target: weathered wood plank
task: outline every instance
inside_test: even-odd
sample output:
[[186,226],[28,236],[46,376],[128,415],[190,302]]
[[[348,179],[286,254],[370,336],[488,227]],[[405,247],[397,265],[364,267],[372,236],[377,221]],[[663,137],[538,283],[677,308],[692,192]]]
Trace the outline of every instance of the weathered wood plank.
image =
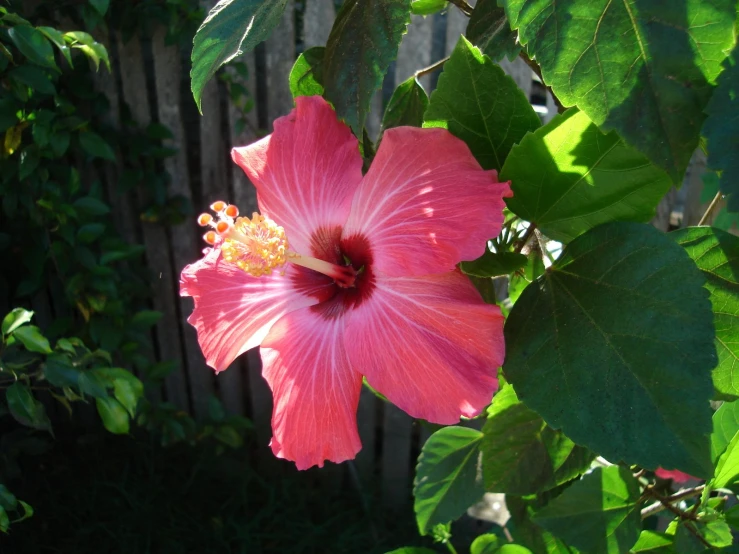
[[[168,399],[183,409],[188,409],[188,398],[184,376],[184,368],[176,305],[177,294],[175,284],[175,278],[170,260],[170,248],[165,229],[162,225],[143,223],[142,233],[149,268],[154,278],[152,284],[153,297],[152,302],[154,309],[163,312],[163,318],[157,323],[155,331],[160,359],[176,361],[177,369],[166,378],[165,385]],[[122,95],[130,110],[134,120],[144,128],[151,122],[151,113],[146,91],[146,78],[140,42],[136,36],[125,45],[118,33],[117,38],[122,82]],[[146,198],[141,194],[139,200],[142,205]]]
[[376,462],[375,458],[376,446],[376,435],[378,404],[378,399],[372,392],[365,387],[363,387],[360,397],[357,419],[358,423],[358,429],[362,445],[362,449],[356,457],[356,464],[359,474],[363,481],[368,482],[372,479],[376,469]]
[[[411,23],[408,27],[408,32],[404,35],[399,48],[396,64],[395,79],[396,87],[401,83],[411,77],[417,71],[430,65],[431,61],[433,18],[414,15],[411,19]],[[429,92],[430,78],[429,74],[421,77],[418,82]]]
[[465,32],[469,19],[455,6],[449,5],[447,16],[446,41],[446,55],[450,55],[454,49],[461,35]]
[[[511,76],[518,86],[524,93],[527,99],[530,99],[532,86],[533,72],[529,66],[519,57],[513,60],[512,62],[505,58],[499,62],[500,67],[505,71],[505,73]],[[556,105],[554,108],[556,114]]]
[[[703,184],[702,177],[706,169],[706,156],[702,149],[698,148],[693,156],[686,172],[682,188],[685,192],[685,197],[681,227],[693,226],[698,224],[710,203],[710,199],[707,203],[701,203],[701,194],[703,190]],[[707,222],[709,225],[720,211],[717,207],[712,214],[713,218]]]
[[336,14],[333,0],[306,0],[305,13],[304,12],[303,26],[304,44],[306,49],[316,46],[325,46],[329,34]]
[[[181,62],[179,48],[166,45],[166,29],[162,28],[157,30],[153,37],[152,42],[158,117],[161,124],[169,128],[173,138],[164,144],[177,150],[175,155],[165,160],[164,167],[170,177],[168,194],[173,195],[180,195],[191,201],[192,197],[187,161],[187,148],[180,107]],[[185,358],[183,368],[188,373],[193,403],[193,413],[201,418],[207,412],[207,398],[213,391],[212,369],[208,368],[198,344],[195,329],[185,321],[192,308],[192,299],[177,297],[178,325],[184,345]],[[189,220],[178,226],[171,228],[171,246],[174,274],[177,278],[185,266],[195,261],[199,257],[202,244],[194,220]]]
[[271,132],[272,123],[276,118],[288,113],[294,105],[289,86],[289,74],[295,59],[295,39],[294,16],[295,8],[293,0],[289,0],[287,4],[283,17],[266,42],[267,88],[268,92],[267,105],[268,118]]

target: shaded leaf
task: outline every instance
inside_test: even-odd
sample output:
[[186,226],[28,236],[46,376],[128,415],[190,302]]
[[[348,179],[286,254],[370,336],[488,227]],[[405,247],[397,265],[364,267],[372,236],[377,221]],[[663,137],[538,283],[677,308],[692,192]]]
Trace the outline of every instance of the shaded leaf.
[[300,96],[306,96],[323,95],[324,89],[322,82],[322,67],[325,48],[317,46],[309,49],[302,53],[298,58],[292,68],[289,77],[289,86],[293,98]]
[[56,94],[56,88],[50,77],[48,71],[32,65],[24,65],[14,68],[8,72],[8,76],[12,79],[16,80],[23,84],[40,93],[48,95],[52,95]]
[[517,33],[510,28],[504,9],[498,6],[497,0],[479,0],[476,4],[465,33],[466,37],[486,55],[496,62],[506,58],[512,61],[519,53],[521,48],[517,41]]
[[421,127],[423,124],[423,116],[429,104],[429,100],[426,92],[414,76],[402,83],[396,88],[387,105],[382,121],[382,130],[400,126],[408,126]]
[[102,201],[89,196],[79,198],[73,202],[73,206],[78,210],[84,213],[97,216],[109,213],[110,207]]
[[360,138],[374,93],[380,86],[389,65],[396,57],[401,39],[410,20],[410,0],[346,0],[342,5],[335,20],[326,44],[323,67],[323,84],[325,88],[325,96],[335,107],[338,117],[345,121]]
[[27,350],[43,354],[48,354],[52,352],[48,339],[43,335],[38,327],[29,325],[19,327],[15,330],[12,336],[21,342]]
[[525,405],[537,411],[552,428],[561,428],[575,443],[584,445],[614,462],[623,460],[650,469],[677,469],[692,475],[707,477],[712,471],[708,435],[711,430],[711,410],[708,402],[713,392],[710,371],[716,364],[711,308],[702,274],[680,246],[651,226],[632,223],[614,223],[598,226],[570,243],[555,264],[519,297],[505,325],[507,355],[503,371]]
[[629,144],[645,154],[656,165],[666,170],[674,182],[679,181],[698,143],[700,129],[704,119],[703,109],[710,98],[711,84],[719,74],[721,61],[734,43],[733,28],[736,12],[734,0],[675,0],[671,2],[591,0],[502,0],[511,26],[519,31],[519,40],[540,65],[545,83],[550,85],[564,106],[578,105],[603,131],[616,130]]
[[569,544],[590,554],[621,554],[628,551],[638,539],[641,526],[640,513],[637,508],[640,494],[639,484],[626,467],[610,466],[603,468],[597,468],[567,489],[563,493],[537,512],[534,521]]
[[671,186],[671,180],[665,172],[650,163],[644,156],[624,144],[616,133],[603,134],[584,113],[573,108],[555,118],[536,132],[525,137],[521,143],[513,148],[501,172],[501,180],[510,180],[514,196],[505,200],[509,209],[524,219],[536,223],[547,237],[566,243],[594,226],[612,221],[630,221],[647,222],[654,216],[657,205]]
[[79,133],[79,138],[80,144],[85,152],[94,158],[97,157],[111,161],[115,161],[116,159],[114,151],[106,141],[96,133],[89,131],[84,131]]
[[739,238],[723,231],[708,227],[683,228],[669,234],[674,240],[683,247],[701,270],[706,278],[705,288],[709,290],[713,309],[716,337],[715,342],[719,361],[712,374],[715,391],[720,399],[733,399],[739,397]]
[[522,254],[513,252],[494,252],[488,250],[478,259],[471,261],[465,261],[460,263],[460,268],[464,274],[480,277],[493,277],[507,275],[519,270],[525,267],[528,260],[526,256]]
[[482,435],[479,431],[459,426],[449,426],[441,429],[434,433],[426,442],[419,457],[414,484],[414,508],[419,531],[423,535],[428,534],[435,525],[447,523],[461,516],[467,509],[481,498],[484,492],[478,475],[479,445]]
[[487,534],[479,535],[472,543],[470,547],[470,554],[495,554],[499,548],[499,539],[495,534]]
[[708,153],[707,162],[708,168],[720,172],[719,183],[720,190],[727,195],[727,211],[739,212],[739,68],[736,63],[739,59],[739,45],[724,62],[724,70],[718,78],[716,87],[706,108],[707,117],[701,133],[706,137],[706,145]]
[[105,232],[105,225],[101,223],[90,223],[81,226],[77,232],[77,240],[84,244],[88,244],[99,238]]
[[523,93],[511,78],[505,74],[501,68],[486,57],[464,37],[460,38],[450,58],[445,64],[436,88],[431,96],[429,106],[424,116],[424,127],[443,127],[466,142],[473,154],[484,169],[501,169],[511,148],[522,139],[527,132],[536,130],[540,125],[540,120]]
[[287,4],[287,0],[220,0],[211,10],[194,37],[192,50],[191,89],[198,108],[202,113],[201,100],[204,87],[220,67],[243,53],[251,50],[268,37],[273,28],[277,25]]
[[6,399],[10,413],[17,421],[23,425],[37,429],[51,431],[51,425],[43,405],[33,395],[30,389],[26,384],[16,381],[6,389]]
[[630,552],[636,554],[643,552],[657,553],[662,554],[669,554],[673,552],[673,536],[649,530],[643,530],[640,534],[636,544],[631,548]]
[[724,402],[714,413],[712,418],[713,426],[713,431],[711,435],[711,458],[715,464],[726,449],[734,436],[739,430],[739,400],[732,402]]
[[54,58],[52,46],[44,34],[35,28],[28,25],[18,25],[8,29],[8,35],[14,44],[20,51],[30,62],[40,66],[58,70]]
[[65,40],[63,32],[51,27],[40,26],[36,28],[58,48],[71,68],[73,65],[70,49]]
[[588,469],[595,454],[582,447],[576,445],[559,431],[553,430],[534,412],[519,401],[512,386],[506,385],[495,396],[484,427],[481,446],[485,489],[489,491],[524,496],[551,489],[576,477]]
[[412,0],[411,5],[411,12],[415,15],[420,15],[425,16],[433,14],[442,10],[447,6],[447,0]]
[[121,405],[119,401],[111,397],[98,397],[96,400],[96,407],[105,428],[110,432],[114,434],[128,434],[130,425],[128,413],[125,408]]

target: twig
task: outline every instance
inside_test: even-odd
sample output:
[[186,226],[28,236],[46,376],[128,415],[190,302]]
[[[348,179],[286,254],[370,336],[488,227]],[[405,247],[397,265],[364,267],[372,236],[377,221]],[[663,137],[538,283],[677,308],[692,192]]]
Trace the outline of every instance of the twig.
[[448,57],[443,58],[432,64],[415,72],[414,76],[417,78],[422,76],[433,72],[442,67],[450,58],[450,56],[446,56]]
[[514,252],[520,253],[527,244],[533,235],[537,227],[535,223],[530,223],[523,236],[519,239],[518,243],[514,249]]
[[541,81],[542,85],[548,90],[552,97],[557,107],[558,113],[563,113],[566,108],[562,105],[560,101],[554,93],[551,87],[546,84],[543,79],[540,66],[538,64],[528,57],[528,56],[523,49],[519,55],[523,60],[534,72],[538,76]]
[[644,519],[665,509],[671,511],[680,518],[695,520],[698,517],[693,514],[689,514],[672,506],[672,503],[697,496],[703,492],[705,485],[700,486],[682,491],[667,497],[663,497],[654,492],[652,489],[648,489],[644,492],[657,499],[657,501],[649,506],[641,510],[641,518]]
[[715,196],[711,202],[703,215],[698,223],[698,227],[704,225],[707,220],[710,216],[721,198],[722,194],[720,190]]
[[470,17],[474,8],[464,0],[447,0],[451,3],[458,7],[463,14]]

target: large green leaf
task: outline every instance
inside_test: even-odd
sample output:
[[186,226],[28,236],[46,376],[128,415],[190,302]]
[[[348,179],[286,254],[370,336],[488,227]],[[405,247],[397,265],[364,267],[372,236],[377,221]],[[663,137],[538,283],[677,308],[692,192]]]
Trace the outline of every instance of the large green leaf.
[[51,425],[43,405],[33,395],[30,388],[26,384],[16,381],[6,389],[6,399],[9,411],[14,418],[21,424],[38,429],[46,430],[51,432]]
[[511,531],[515,541],[527,547],[537,554],[579,554],[577,550],[549,532],[532,521],[536,508],[535,504],[540,506],[541,496],[524,498],[510,495],[506,497],[506,505],[511,515],[511,519],[506,525]]
[[481,444],[485,489],[494,492],[519,495],[533,494],[547,490],[572,479],[587,470],[594,456],[590,451],[576,445],[559,431],[553,430],[534,412],[519,401],[512,386],[506,385],[496,394],[483,431],[484,437]]
[[538,225],[546,235],[556,240],[567,242],[589,229],[610,221],[648,221],[653,217],[658,203],[671,186],[671,180],[665,172],[653,165],[640,153],[625,145],[616,133],[603,134],[584,113],[573,108],[555,118],[536,132],[525,137],[521,143],[513,148],[501,172],[501,180],[510,180],[514,196],[506,200],[509,209],[521,217]]
[[713,431],[711,435],[711,457],[715,464],[718,459],[727,448],[733,438],[739,431],[739,400],[732,402],[725,402],[717,409],[712,418],[713,424]]
[[98,397],[96,400],[96,407],[105,428],[110,432],[114,434],[127,434],[130,428],[129,415],[127,411],[119,401],[112,397]]
[[436,524],[445,523],[458,518],[474,503],[480,499],[484,492],[478,476],[479,443],[483,434],[476,430],[457,426],[443,428],[433,434],[426,442],[419,457],[414,485],[414,508],[420,534],[427,534]]
[[739,397],[739,238],[723,231],[708,227],[697,227],[678,230],[670,234],[687,252],[707,278],[705,286],[710,292],[710,299],[713,307],[716,338],[716,346],[719,362],[713,372],[714,387],[719,398],[724,399],[733,399]]
[[23,344],[23,345],[27,350],[43,354],[48,354],[52,352],[48,339],[43,335],[38,327],[31,325],[25,325],[18,328],[14,331],[12,336]]
[[540,121],[524,94],[510,77],[489,58],[485,56],[463,36],[459,40],[439,79],[437,89],[432,93],[429,106],[424,116],[424,127],[443,127],[466,142],[483,168],[500,170],[514,144],[520,142],[526,133],[539,127]]
[[298,58],[292,68],[289,77],[289,85],[293,98],[300,96],[304,96],[323,95],[324,91],[322,83],[322,66],[324,55],[324,47],[317,46],[309,49],[302,53]]
[[409,126],[421,127],[423,123],[423,116],[429,104],[428,96],[423,88],[414,76],[412,76],[397,87],[393,93],[389,101],[382,120],[382,127],[383,131],[389,128],[406,125]]
[[505,330],[507,355],[503,371],[523,402],[539,413],[550,426],[562,429],[571,439],[615,462],[622,460],[653,470],[660,466],[707,478],[712,471],[708,435],[711,430],[710,400],[713,390],[710,373],[716,362],[711,307],[702,274],[680,246],[651,226],[632,223],[611,223],[594,228],[568,245],[556,262],[536,282],[525,289],[507,319]]
[[211,10],[194,37],[192,54],[191,88],[196,103],[201,110],[201,98],[204,87],[213,76],[219,67],[243,53],[251,50],[269,36],[270,32],[278,24],[288,0],[220,0]]
[[718,79],[716,88],[706,108],[707,118],[703,127],[702,134],[706,137],[708,154],[707,163],[708,167],[721,173],[719,180],[719,185],[722,192],[727,195],[727,206],[729,211],[735,212],[739,211],[739,67],[737,63],[739,59],[739,48],[738,46],[724,63],[725,69]]
[[18,25],[7,30],[8,35],[20,52],[31,62],[37,65],[58,70],[54,57],[52,45],[42,32],[33,27],[26,25]]
[[653,162],[667,171],[675,182],[679,180],[698,144],[699,132],[705,116],[702,112],[711,95],[711,84],[720,72],[720,63],[734,43],[733,28],[736,12],[734,0],[676,0],[656,2],[652,0],[502,0],[511,26],[519,31],[519,40],[540,65],[544,79],[565,106],[577,105],[604,131],[615,130]]
[[736,482],[739,477],[739,432],[735,434],[723,453],[719,458],[716,466],[713,480],[709,483],[713,489],[724,487]]
[[673,551],[673,537],[669,535],[649,530],[645,530],[640,533],[638,540],[629,552],[635,554],[643,552],[648,552],[654,554],[671,554]]
[[334,106],[339,117],[349,125],[357,136],[361,136],[374,92],[379,88],[389,65],[396,57],[401,39],[410,20],[410,0],[346,0],[338,13],[327,41],[324,57],[323,72],[325,96]]
[[517,33],[510,28],[504,9],[498,6],[497,0],[479,0],[476,4],[465,33],[466,37],[475,45],[479,47],[485,55],[489,56],[494,61],[499,61],[506,57],[512,61],[522,49],[517,42]]
[[536,514],[534,521],[569,544],[590,554],[621,554],[628,551],[638,539],[641,526],[638,502],[640,494],[639,484],[626,467],[611,466],[604,468],[597,468],[567,489]]

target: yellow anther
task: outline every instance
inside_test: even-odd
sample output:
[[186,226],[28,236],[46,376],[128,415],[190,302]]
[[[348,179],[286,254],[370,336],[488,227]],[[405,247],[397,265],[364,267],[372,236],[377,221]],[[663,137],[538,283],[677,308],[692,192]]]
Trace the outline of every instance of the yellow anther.
[[236,265],[244,271],[255,277],[270,274],[275,267],[281,267],[286,263],[288,246],[284,229],[269,219],[255,212],[251,219],[243,217],[237,218],[229,230],[222,235],[225,240],[221,247],[222,256],[225,261]]

